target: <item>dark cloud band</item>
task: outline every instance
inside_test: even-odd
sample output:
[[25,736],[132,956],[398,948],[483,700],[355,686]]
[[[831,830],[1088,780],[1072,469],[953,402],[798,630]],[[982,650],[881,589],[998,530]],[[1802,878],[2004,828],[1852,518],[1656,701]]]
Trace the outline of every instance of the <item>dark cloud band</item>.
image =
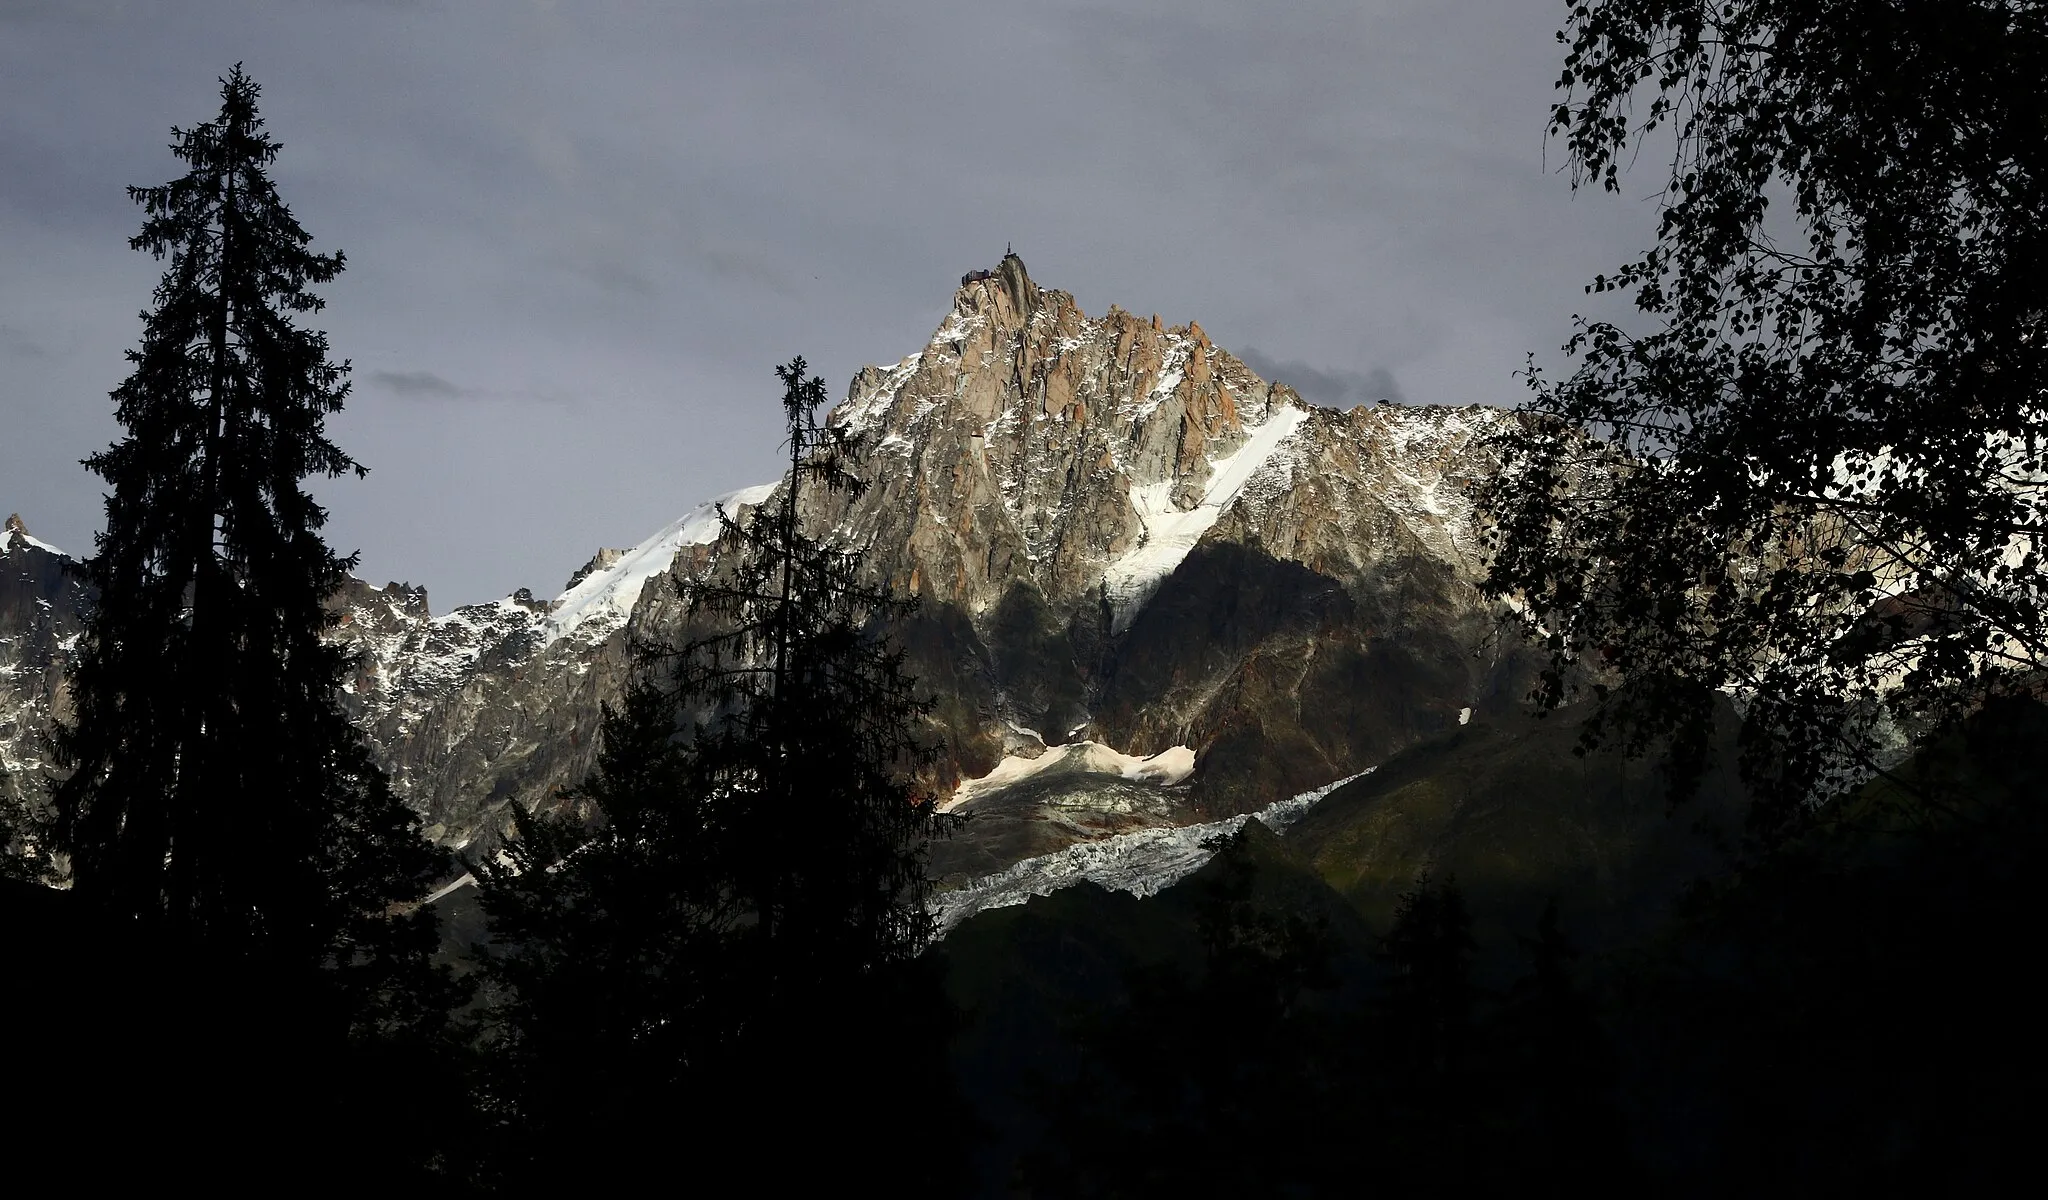
[[472,395],[470,390],[459,386],[432,372],[426,371],[378,371],[369,372],[365,379],[373,386],[397,396],[405,398],[432,400],[457,399]]
[[1257,374],[1269,382],[1285,384],[1293,388],[1304,399],[1323,407],[1346,408],[1379,403],[1405,404],[1405,399],[1391,371],[1382,365],[1362,372],[1337,368],[1320,368],[1301,362],[1273,358],[1250,346],[1236,351],[1239,358]]

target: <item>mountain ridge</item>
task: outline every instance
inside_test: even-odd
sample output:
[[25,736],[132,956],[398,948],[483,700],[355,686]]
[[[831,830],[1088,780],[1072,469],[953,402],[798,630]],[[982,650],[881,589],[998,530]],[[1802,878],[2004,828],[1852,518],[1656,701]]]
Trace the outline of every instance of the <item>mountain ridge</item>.
[[[1025,803],[986,788],[963,804],[981,831],[936,853],[942,876],[1056,851],[1079,840],[1246,813],[1351,774],[1511,691],[1527,667],[1512,645],[1473,657],[1494,631],[1493,613],[1474,587],[1482,569],[1479,529],[1464,487],[1492,469],[1483,441],[1514,413],[1489,407],[1319,409],[1254,373],[1193,323],[1171,326],[1115,308],[1090,318],[1066,292],[1040,287],[1013,254],[991,272],[970,272],[926,345],[891,366],[862,367],[826,420],[854,435],[864,496],[805,495],[800,516],[812,534],[866,549],[865,570],[922,604],[896,636],[939,705],[929,732],[942,753],[925,786],[940,795],[1071,742],[1090,741],[1129,759],[1185,751],[1191,771],[1147,782],[1078,770]],[[360,652],[342,699],[395,783],[443,843],[486,851],[506,825],[508,805],[552,805],[590,769],[602,703],[620,693],[636,638],[676,643],[692,629],[671,581],[713,571],[726,553],[710,501],[631,548],[599,551],[552,602],[526,592],[434,616],[423,587],[351,581],[336,598],[335,638]],[[781,481],[721,497],[734,515],[777,494]],[[16,723],[47,724],[63,699],[51,685]],[[61,678],[64,652],[53,643],[38,651]]]

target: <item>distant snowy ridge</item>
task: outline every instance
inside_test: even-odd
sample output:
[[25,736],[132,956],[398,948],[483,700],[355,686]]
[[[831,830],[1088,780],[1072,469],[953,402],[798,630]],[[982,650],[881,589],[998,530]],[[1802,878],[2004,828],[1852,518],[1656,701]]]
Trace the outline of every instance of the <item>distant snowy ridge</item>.
[[32,536],[23,531],[15,530],[8,534],[9,540],[17,540],[29,546],[63,558],[71,558],[68,553],[57,547]]
[[734,517],[740,507],[760,504],[778,485],[770,483],[737,490],[702,504],[657,533],[628,550],[607,567],[590,573],[559,596],[546,616],[542,642],[543,647],[575,633],[586,639],[601,639],[624,626],[647,580],[668,570],[683,546],[713,543],[721,530],[716,511],[722,506]]
[[[358,669],[343,681],[344,705],[369,734],[400,794],[426,811],[445,810],[452,796],[480,790],[446,777],[447,760],[431,752],[391,753],[394,746],[412,744],[452,708],[475,713],[489,692],[540,671],[574,681],[592,670],[599,648],[626,626],[648,581],[670,570],[682,549],[714,542],[719,535],[718,506],[737,518],[743,507],[758,504],[774,490],[768,485],[738,490],[697,506],[628,550],[601,550],[553,601],[538,599],[524,589],[502,598],[430,616],[423,590],[395,584],[382,589],[359,584],[335,628],[339,639],[361,654]],[[496,710],[485,732],[490,756],[513,767],[540,759],[560,762],[559,775],[544,786],[563,787],[588,769],[574,751],[580,737],[595,735],[595,717],[587,710],[570,718],[566,738],[558,718],[530,711],[521,697]],[[428,822],[429,837],[463,846],[480,830],[474,822],[437,820]],[[442,754],[452,754],[457,747],[453,738],[442,741]]]
[[1147,829],[1077,844],[1044,856],[1023,860],[1004,870],[932,897],[931,904],[939,938],[983,910],[1024,904],[1031,899],[1084,881],[1144,898],[1157,893],[1205,865],[1215,852],[1203,844],[1221,835],[1235,835],[1248,819],[1257,819],[1278,833],[1287,828],[1328,795],[1376,769],[1362,771],[1268,806],[1252,814],[1168,829]]
[[0,534],[0,552],[3,552],[17,540],[33,548],[64,558],[70,557],[66,552],[29,534],[17,513],[8,517]]
[[81,638],[80,610],[88,586],[75,570],[77,561],[57,547],[31,536],[16,513],[0,524],[0,563],[4,563],[4,581],[0,581],[0,801],[39,799],[46,770],[50,769],[48,729],[62,711],[64,683]]

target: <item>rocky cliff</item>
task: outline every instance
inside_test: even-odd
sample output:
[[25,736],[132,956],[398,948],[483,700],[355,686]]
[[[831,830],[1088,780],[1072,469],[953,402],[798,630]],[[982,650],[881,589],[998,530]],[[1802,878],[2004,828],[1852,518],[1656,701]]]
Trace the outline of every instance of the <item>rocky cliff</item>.
[[[937,854],[940,874],[977,874],[1098,836],[1244,813],[1355,772],[1521,689],[1521,657],[1489,643],[1494,627],[1474,586],[1482,565],[1465,484],[1491,468],[1480,441],[1511,413],[1489,407],[1322,410],[1255,374],[1194,324],[1171,326],[1118,309],[1090,318],[1068,293],[1039,287],[1015,256],[968,276],[927,345],[892,366],[863,368],[829,419],[858,438],[856,469],[872,486],[856,500],[807,496],[802,518],[816,534],[866,548],[868,570],[921,602],[898,635],[939,706],[930,735],[945,749],[930,785],[976,821]],[[362,651],[343,698],[400,789],[451,845],[495,836],[509,804],[546,804],[590,768],[601,702],[619,692],[635,637],[675,638],[687,631],[671,579],[713,569],[724,553],[712,504],[704,504],[634,548],[601,551],[549,602],[526,593],[433,616],[423,588],[354,584],[338,599],[337,637]],[[36,609],[29,592],[53,587],[55,557],[30,546],[36,566],[0,596],[10,730],[28,731],[62,708],[62,659],[87,597],[68,591]],[[35,770],[21,732],[0,732],[10,765]],[[736,515],[774,495],[777,483],[720,499]]]
[[905,636],[923,675],[942,695],[950,758],[965,779],[1083,738],[1135,760],[1180,747],[1193,751],[1190,774],[1134,789],[1125,765],[1053,789],[1037,775],[1028,786],[960,798],[980,827],[938,856],[948,871],[982,871],[1089,836],[1244,812],[1358,771],[1521,685],[1519,657],[1485,650],[1494,626],[1475,589],[1481,551],[1465,485],[1490,468],[1479,439],[1511,414],[1493,408],[1320,410],[1257,376],[1193,324],[1172,327],[1116,309],[1092,319],[1064,292],[1039,288],[1013,256],[988,277],[965,284],[928,345],[891,367],[862,370],[833,418],[870,447],[862,472],[875,486],[853,505],[819,504],[810,520],[870,545],[872,569],[925,601],[918,628]]
[[18,514],[9,516],[0,532],[0,795],[13,799],[39,799],[42,781],[52,769],[49,735],[55,718],[68,714],[67,671],[90,604],[90,589],[68,568],[73,561],[61,551],[31,536]]

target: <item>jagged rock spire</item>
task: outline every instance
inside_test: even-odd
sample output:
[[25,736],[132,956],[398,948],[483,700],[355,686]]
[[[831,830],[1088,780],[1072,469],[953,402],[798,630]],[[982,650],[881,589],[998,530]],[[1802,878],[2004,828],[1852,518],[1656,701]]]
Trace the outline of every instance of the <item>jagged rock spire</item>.
[[[995,271],[980,269],[969,271],[960,278],[961,291],[986,281],[993,281],[1009,299],[1008,312],[1021,324],[1028,324],[1040,306],[1041,290],[1030,278],[1027,267],[1007,242],[1005,253]],[[980,308],[980,301],[965,295],[956,297],[956,311],[965,312]]]
[[1030,278],[1024,263],[1006,244],[1006,252],[997,269],[996,276],[1008,293],[1014,308],[1028,322],[1037,310],[1041,290]]

